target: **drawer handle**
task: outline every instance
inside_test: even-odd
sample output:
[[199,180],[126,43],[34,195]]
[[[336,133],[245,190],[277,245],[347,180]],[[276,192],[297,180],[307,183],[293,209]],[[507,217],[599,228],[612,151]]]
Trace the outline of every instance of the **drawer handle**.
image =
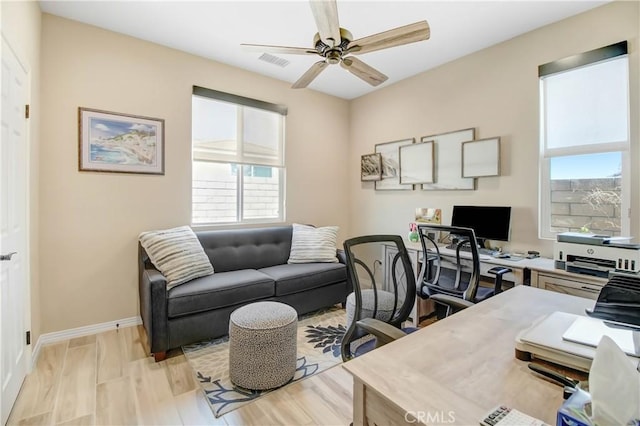
[[586,286],[582,286],[581,289],[596,293],[599,293],[599,290]]

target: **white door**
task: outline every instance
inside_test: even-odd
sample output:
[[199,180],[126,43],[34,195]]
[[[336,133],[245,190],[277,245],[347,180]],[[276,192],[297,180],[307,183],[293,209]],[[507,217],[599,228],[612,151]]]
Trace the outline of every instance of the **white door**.
[[0,377],[1,425],[5,424],[27,371],[27,356],[25,334],[27,330],[26,318],[27,306],[27,268],[28,264],[26,216],[27,193],[26,176],[27,164],[27,123],[25,115],[25,106],[27,98],[27,74],[3,37],[1,60],[2,65],[0,73],[1,80],[0,199]]

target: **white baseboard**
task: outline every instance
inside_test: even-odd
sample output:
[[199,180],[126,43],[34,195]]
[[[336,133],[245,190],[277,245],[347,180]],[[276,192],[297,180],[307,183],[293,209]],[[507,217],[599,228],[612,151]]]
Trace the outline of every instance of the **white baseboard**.
[[32,351],[31,367],[34,368],[36,364],[42,346],[71,339],[99,333],[111,330],[114,330],[118,327],[123,327],[136,326],[142,324],[142,320],[140,316],[133,317],[75,328],[40,335]]

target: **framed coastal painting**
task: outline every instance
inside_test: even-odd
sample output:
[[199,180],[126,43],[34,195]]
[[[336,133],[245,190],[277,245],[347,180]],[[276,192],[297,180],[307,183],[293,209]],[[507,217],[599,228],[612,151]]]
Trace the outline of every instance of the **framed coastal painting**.
[[79,171],[113,172],[117,173],[164,174],[164,120],[160,119],[98,110],[80,107],[78,111],[79,129]]
[[400,173],[399,150],[401,146],[409,145],[414,143],[414,138],[395,141],[377,144],[375,146],[375,152],[381,154],[382,168],[382,175],[381,180],[375,182],[375,190],[413,190],[413,184],[400,184]]

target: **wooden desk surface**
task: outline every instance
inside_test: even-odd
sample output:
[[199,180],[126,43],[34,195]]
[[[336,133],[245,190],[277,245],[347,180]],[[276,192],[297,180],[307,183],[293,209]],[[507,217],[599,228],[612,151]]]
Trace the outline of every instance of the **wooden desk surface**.
[[[514,359],[514,341],[518,332],[529,326],[538,318],[555,310],[584,315],[584,309],[593,307],[595,301],[524,286],[518,286],[385,346],[348,362],[343,365],[354,377],[354,387],[359,382],[376,393],[399,412],[427,413],[445,415],[452,412],[456,424],[477,424],[481,416],[496,405],[505,404],[554,425],[556,412],[562,401],[562,388],[530,372],[527,363]],[[354,420],[357,409],[354,405]]]

